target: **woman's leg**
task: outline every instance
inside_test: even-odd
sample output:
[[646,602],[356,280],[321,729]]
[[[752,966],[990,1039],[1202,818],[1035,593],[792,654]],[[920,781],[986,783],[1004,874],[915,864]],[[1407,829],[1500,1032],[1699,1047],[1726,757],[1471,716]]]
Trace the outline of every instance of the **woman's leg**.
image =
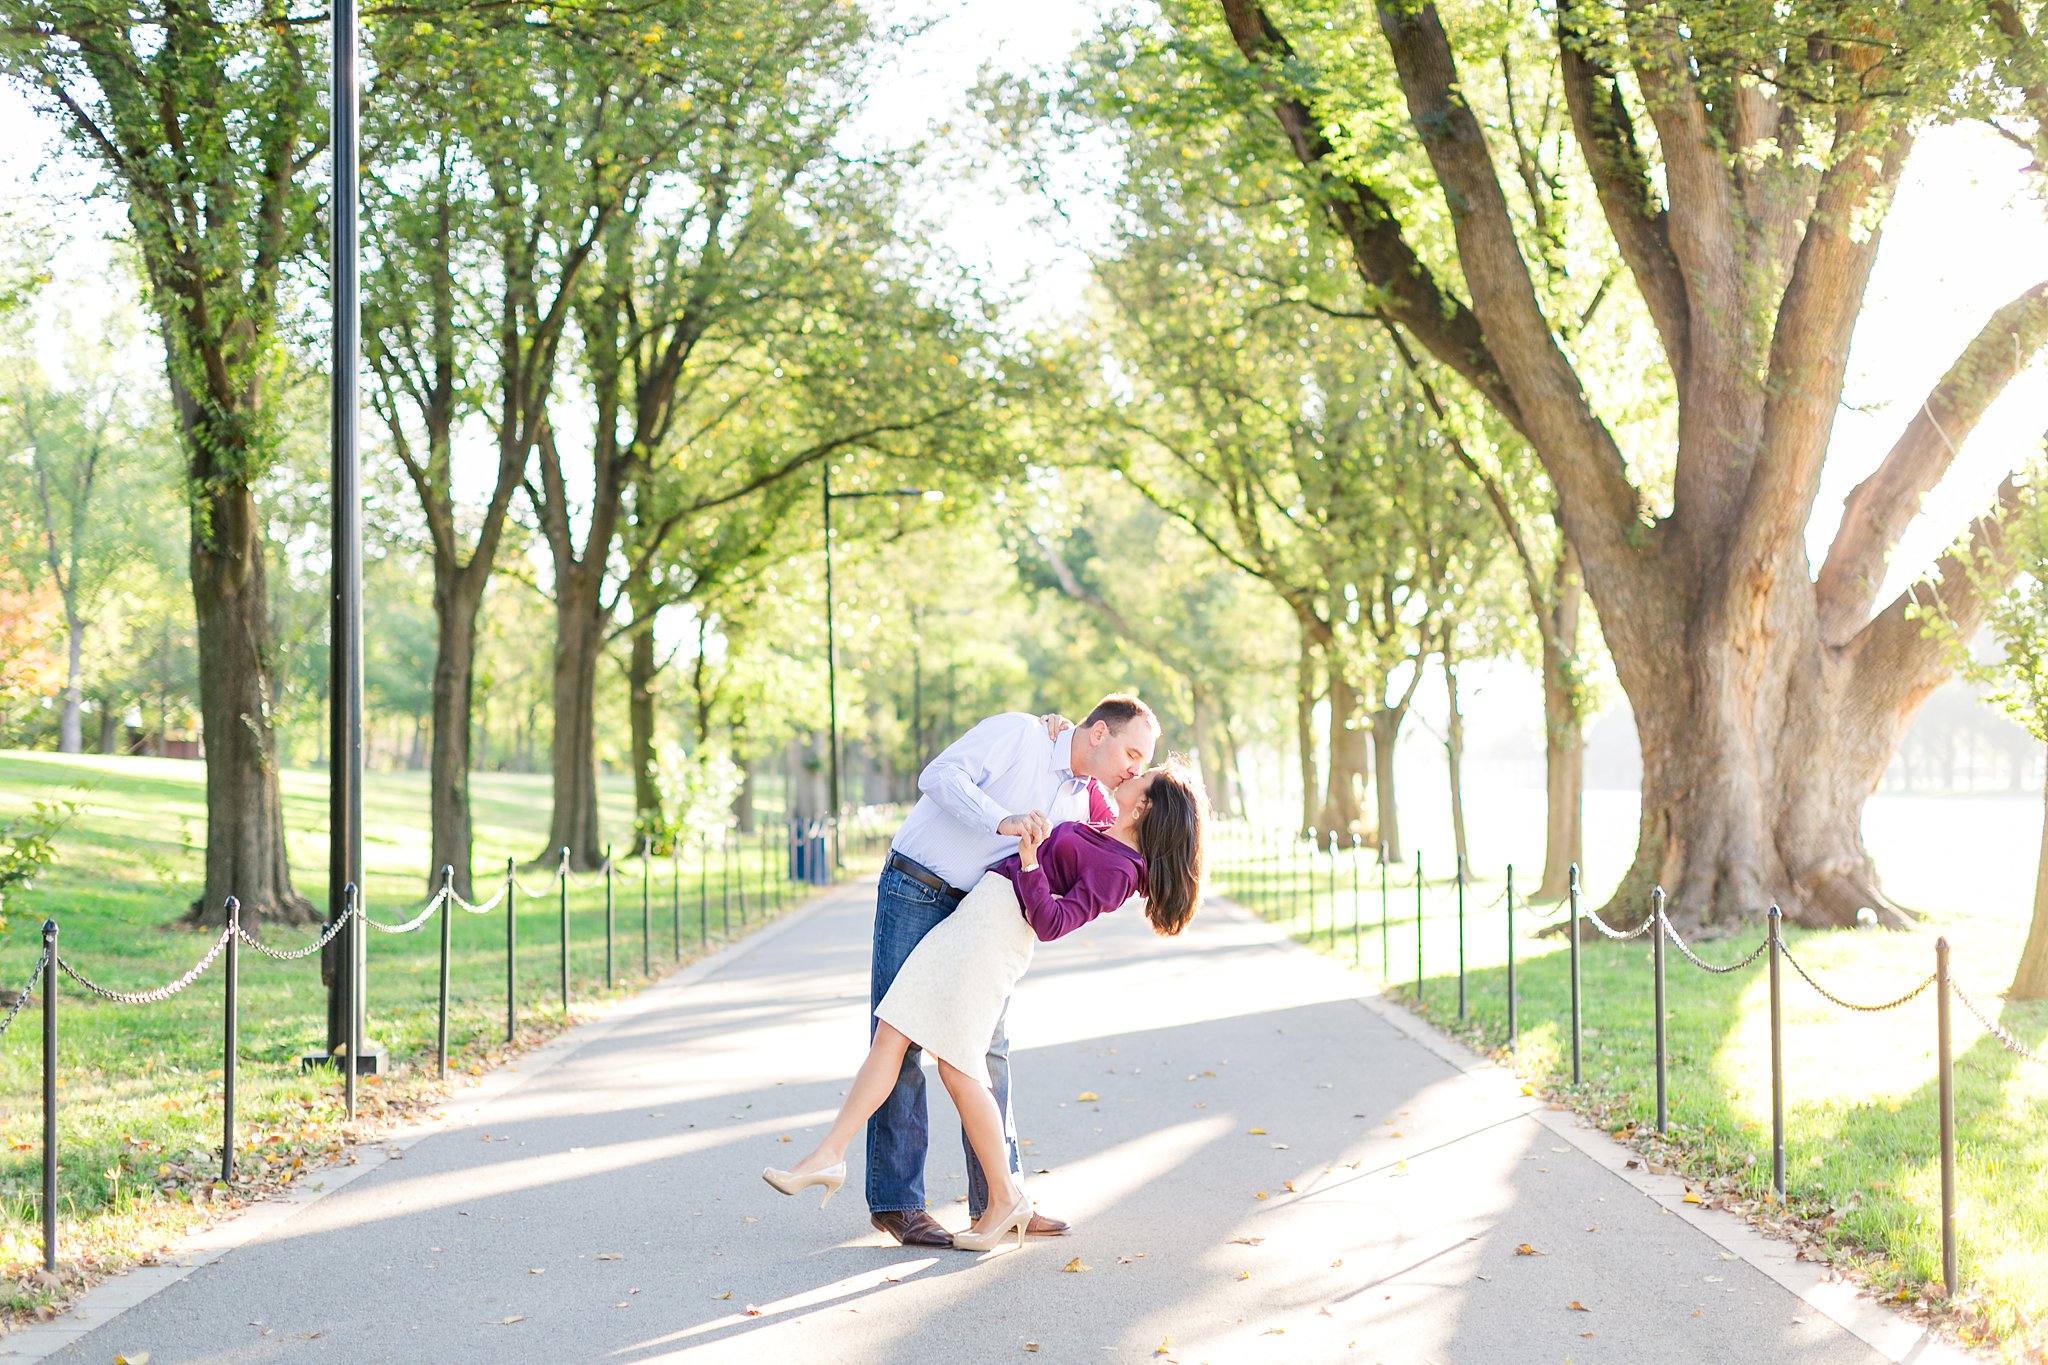
[[818,1146],[791,1170],[805,1173],[841,1162],[851,1141],[894,1089],[911,1041],[886,1021],[878,1021],[869,1053],[856,1074],[831,1128]]
[[989,1089],[942,1059],[938,1065],[940,1075],[961,1118],[962,1126],[989,1182],[989,1205],[973,1227],[978,1232],[986,1231],[985,1225],[1005,1217],[1021,1198],[1021,1188],[1011,1174],[1001,1109]]

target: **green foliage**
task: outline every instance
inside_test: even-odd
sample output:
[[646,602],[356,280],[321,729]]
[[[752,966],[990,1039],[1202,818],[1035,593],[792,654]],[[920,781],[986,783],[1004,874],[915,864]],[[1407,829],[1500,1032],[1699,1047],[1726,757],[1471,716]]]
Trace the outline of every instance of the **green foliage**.
[[9,926],[5,911],[7,897],[12,893],[28,890],[55,858],[57,837],[78,813],[82,803],[76,800],[36,800],[28,813],[17,816],[0,826],[0,934]]

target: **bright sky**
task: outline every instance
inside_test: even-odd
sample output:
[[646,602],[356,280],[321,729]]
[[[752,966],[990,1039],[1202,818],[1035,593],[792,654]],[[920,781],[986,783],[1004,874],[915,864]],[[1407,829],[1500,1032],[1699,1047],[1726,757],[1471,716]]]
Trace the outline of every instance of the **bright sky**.
[[[1847,491],[1875,465],[1931,384],[1993,309],[2039,279],[2048,256],[2048,209],[2030,196],[2020,174],[2025,155],[1986,130],[1960,127],[1928,135],[1917,147],[1891,218],[1852,356],[1852,378],[1809,536],[1815,560],[1824,553]],[[1108,7],[1089,0],[872,0],[884,15],[936,21],[898,55],[896,69],[875,84],[856,136],[887,144],[913,140],[934,125],[968,123],[965,92],[985,65],[1022,73],[1056,65]],[[999,173],[964,179],[936,210],[944,223],[939,239],[1017,303],[1015,315],[1038,322],[1073,311],[1086,281],[1085,260],[1038,219],[1039,206],[1012,192]],[[1921,569],[1988,499],[2005,471],[2034,453],[2048,424],[2048,368],[2038,365],[2014,383],[1964,447],[1953,473],[1932,496],[1893,563],[1892,592]],[[75,203],[80,179],[48,158],[49,138],[14,136],[0,150],[0,193],[16,204],[51,194],[44,202]],[[0,128],[33,129],[36,116],[10,91],[0,95]],[[65,217],[84,230],[119,224],[109,205],[84,216],[67,207]],[[74,252],[88,261],[97,249],[87,244]]]

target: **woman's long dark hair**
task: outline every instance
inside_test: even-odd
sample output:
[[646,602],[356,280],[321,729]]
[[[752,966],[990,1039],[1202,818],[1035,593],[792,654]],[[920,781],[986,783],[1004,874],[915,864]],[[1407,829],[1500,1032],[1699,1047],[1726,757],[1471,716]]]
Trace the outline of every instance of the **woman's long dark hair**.
[[1146,795],[1147,807],[1138,817],[1135,830],[1139,852],[1146,862],[1145,912],[1156,933],[1167,937],[1179,934],[1192,918],[1199,902],[1203,872],[1203,831],[1207,808],[1206,793],[1196,773],[1179,755],[1172,755],[1150,785]]

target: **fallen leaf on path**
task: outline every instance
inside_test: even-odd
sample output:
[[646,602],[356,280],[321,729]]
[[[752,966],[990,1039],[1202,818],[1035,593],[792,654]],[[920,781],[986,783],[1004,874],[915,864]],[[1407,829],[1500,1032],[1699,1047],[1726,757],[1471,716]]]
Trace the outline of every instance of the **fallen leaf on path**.
[[1583,1304],[1576,1300],[1569,1302],[1567,1306],[1569,1310],[1584,1312],[1591,1312]]
[[1260,1335],[1278,1335],[1285,1334],[1285,1328],[1276,1327],[1267,1329]]
[[1696,1192],[1688,1190],[1683,1197],[1683,1202],[1690,1204],[1697,1204],[1701,1203],[1700,1197]]
[[521,1314],[513,1314],[505,1317],[499,1320],[499,1325],[510,1325],[520,1322],[524,1320],[525,1315]]
[[1514,1253],[1519,1256],[1525,1256],[1540,1255],[1544,1254],[1537,1250],[1527,1243],[1523,1243],[1518,1245]]
[[1526,1096],[1533,1096],[1536,1092],[1536,1088],[1533,1083],[1526,1082],[1521,1085],[1521,1093]]
[[1265,1200],[1269,1197],[1266,1192],[1261,1191],[1256,1193],[1254,1197],[1259,1200]]
[[1327,1306],[1321,1306],[1318,1310],[1318,1316],[1334,1316],[1331,1311]]
[[1336,1258],[1331,1263],[1331,1268],[1340,1268],[1343,1264],[1342,1258]]
[[114,1358],[114,1365],[147,1365],[151,1355],[146,1351],[126,1354],[117,1354]]
[[616,1261],[622,1259],[622,1254],[614,1252],[598,1253],[595,1259],[599,1261]]
[[1241,1282],[1250,1279],[1250,1274],[1248,1270],[1239,1269],[1237,1277]]
[[763,1310],[753,1304],[747,1304],[744,1309],[744,1315],[751,1317],[761,1316]]
[[1023,1351],[1035,1353],[1039,1350],[1039,1343],[1028,1341],[1023,1344]]
[[1269,1147],[1274,1150],[1289,1150],[1289,1144],[1281,1142],[1270,1142]]
[[727,1291],[723,1293],[709,1296],[715,1300],[730,1300],[733,1296],[733,1291]]
[[1099,1096],[1094,1092],[1090,1091],[1083,1091],[1077,1097],[1077,1102],[1094,1102],[1099,1100]]
[[1266,1130],[1261,1127],[1253,1127],[1247,1131],[1251,1135],[1266,1135]]
[[528,1274],[533,1275],[540,1275],[546,1273],[544,1268],[529,1268]]
[[1083,1273],[1091,1271],[1093,1268],[1082,1263],[1081,1258],[1077,1255],[1062,1268],[1064,1273]]
[[1173,1349],[1173,1342],[1170,1335],[1163,1335],[1159,1347],[1155,1347],[1154,1355],[1164,1355]]
[[1232,1243],[1253,1246],[1259,1245],[1264,1241],[1264,1237],[1238,1235],[1230,1239]]

